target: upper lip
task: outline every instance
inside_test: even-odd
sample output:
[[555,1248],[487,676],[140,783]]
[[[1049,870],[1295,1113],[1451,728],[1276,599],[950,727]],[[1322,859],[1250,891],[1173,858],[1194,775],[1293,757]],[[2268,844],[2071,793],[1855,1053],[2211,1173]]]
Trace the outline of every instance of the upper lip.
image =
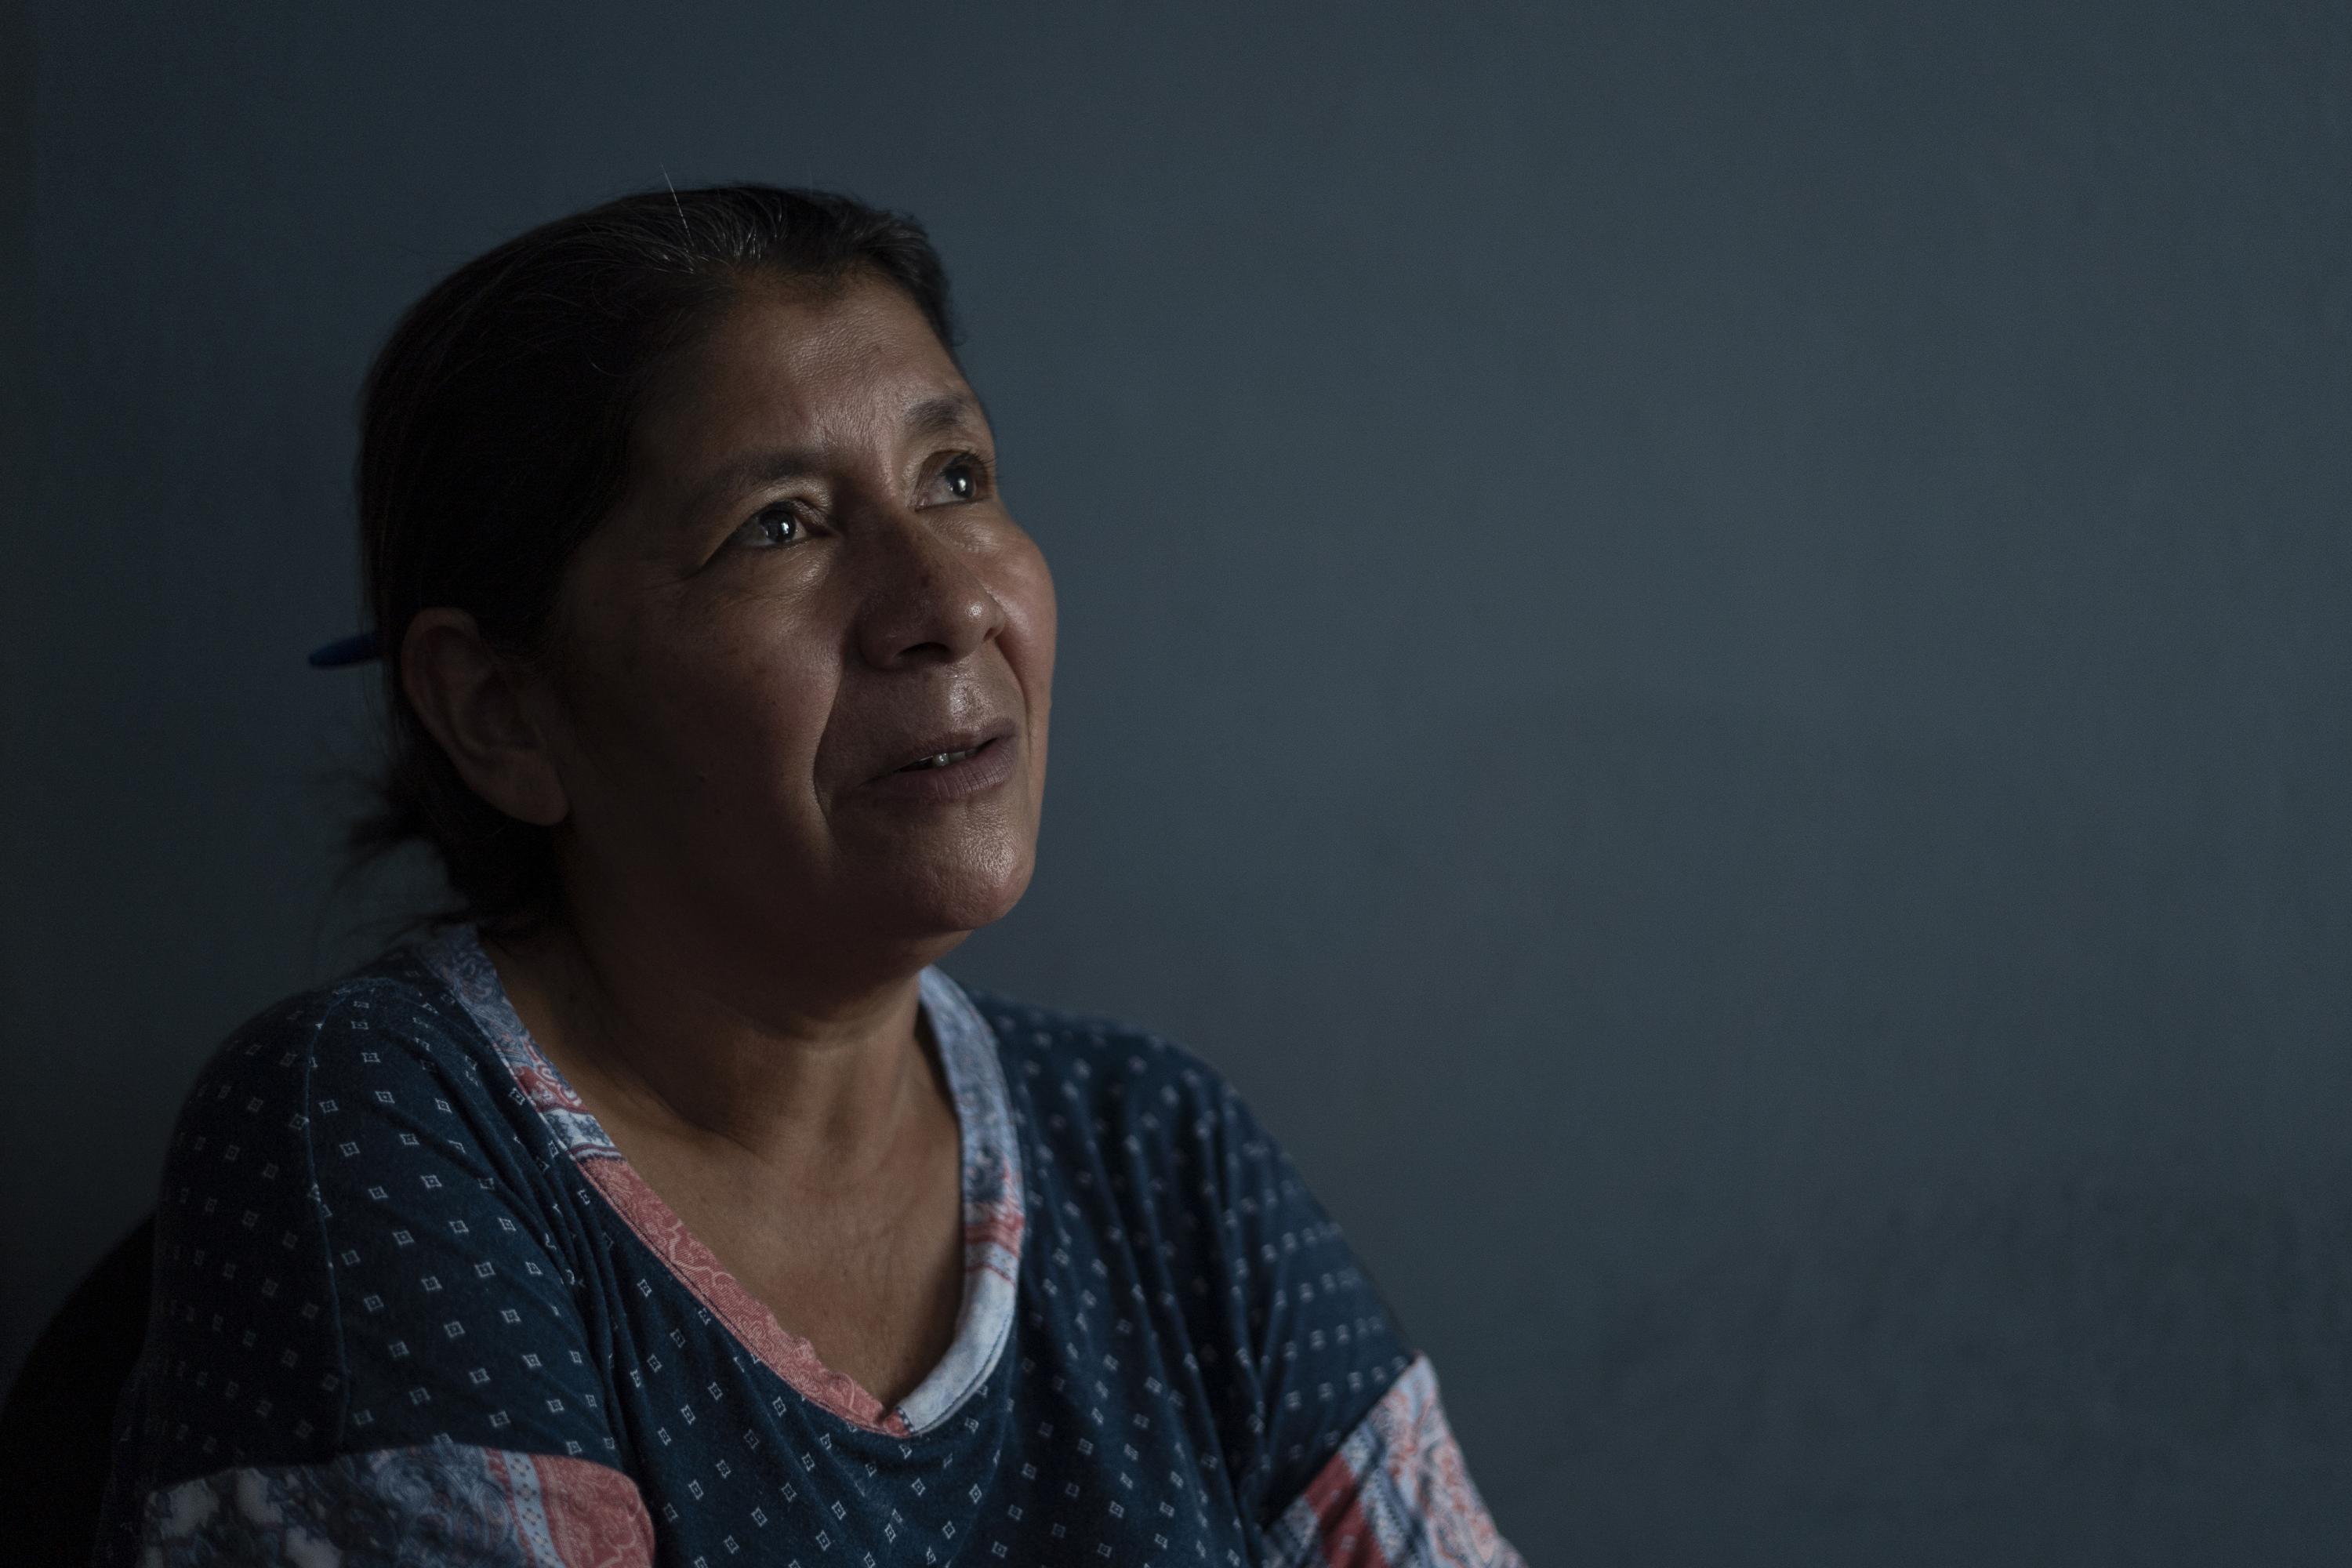
[[889,754],[896,758],[887,762],[874,777],[879,778],[908,765],[940,754],[971,750],[992,741],[1008,738],[1015,732],[1015,726],[1010,719],[1002,719],[982,725],[967,727],[937,734],[928,740],[911,742]]

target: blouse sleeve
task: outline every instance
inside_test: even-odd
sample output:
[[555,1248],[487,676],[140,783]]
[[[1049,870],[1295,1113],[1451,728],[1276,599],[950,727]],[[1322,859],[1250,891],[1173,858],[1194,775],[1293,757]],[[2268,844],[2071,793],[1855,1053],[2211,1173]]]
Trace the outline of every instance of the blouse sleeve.
[[1523,1559],[1500,1537],[1470,1479],[1441,1406],[1432,1363],[1405,1342],[1384,1300],[1287,1155],[1231,1086],[1213,1076],[1218,1109],[1202,1121],[1212,1146],[1202,1151],[1223,1226],[1234,1308],[1231,1331],[1242,1349],[1229,1373],[1234,1395],[1227,1450],[1242,1458],[1235,1488],[1265,1536],[1265,1562],[1281,1568],[1524,1568]]
[[551,1181],[497,1125],[471,1058],[412,991],[355,983],[261,1016],[216,1053],[184,1104],[168,1156],[157,1212],[156,1275],[148,1341],[121,1415],[101,1563],[404,1563],[629,1568],[652,1563],[652,1528],[635,1485],[620,1468],[591,1335],[572,1298],[564,1247],[533,1185]]
[[1441,1406],[1434,1372],[1426,1356],[1418,1356],[1344,1441],[1316,1478],[1281,1513],[1267,1534],[1266,1568],[1525,1568],[1524,1559],[1502,1538],[1475,1486]]

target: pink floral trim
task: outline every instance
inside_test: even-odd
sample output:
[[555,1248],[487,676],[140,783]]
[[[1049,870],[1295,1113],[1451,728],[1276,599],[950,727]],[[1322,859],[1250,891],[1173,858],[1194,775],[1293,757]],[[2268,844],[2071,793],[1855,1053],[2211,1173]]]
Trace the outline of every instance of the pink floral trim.
[[486,1450],[492,1469],[519,1473],[527,1468],[537,1492],[539,1510],[558,1563],[567,1568],[650,1568],[656,1553],[653,1526],[635,1484],[625,1474],[607,1466],[576,1458]]
[[636,1486],[624,1472],[585,1459],[446,1443],[364,1451],[313,1465],[227,1468],[152,1492],[142,1508],[140,1562],[156,1568],[294,1568],[313,1563],[389,1562],[371,1522],[391,1512],[404,1520],[401,1560],[464,1563],[480,1568],[653,1568],[654,1529]]
[[898,1436],[909,1435],[908,1426],[898,1411],[887,1409],[852,1377],[824,1365],[810,1342],[785,1330],[767,1307],[730,1273],[624,1158],[613,1157],[579,1159],[578,1165],[637,1236],[689,1289],[756,1356],[806,1397],[854,1425]]
[[1526,1568],[1524,1560],[1500,1534],[1474,1484],[1440,1404],[1434,1371],[1426,1356],[1418,1356],[1343,1443],[1338,1452],[1279,1518],[1269,1535],[1268,1568]]
[[1001,1203],[978,1207],[967,1219],[964,1235],[967,1257],[976,1258],[979,1266],[1010,1283],[1016,1281],[1017,1262],[1025,1226],[1023,1214],[1009,1205]]

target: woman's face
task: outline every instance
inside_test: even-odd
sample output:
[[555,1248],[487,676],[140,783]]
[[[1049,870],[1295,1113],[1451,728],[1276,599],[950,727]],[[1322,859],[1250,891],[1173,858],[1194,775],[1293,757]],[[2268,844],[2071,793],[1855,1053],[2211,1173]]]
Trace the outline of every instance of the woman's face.
[[[572,899],[625,904],[629,914],[755,947],[781,939],[816,948],[927,943],[997,921],[1019,900],[1032,875],[1045,773],[1056,603],[1045,562],[997,492],[992,437],[976,398],[912,300],[888,283],[862,278],[833,286],[759,282],[656,383],[635,434],[623,500],[575,554],[558,598],[558,648],[542,718],[568,809],[556,838]],[[961,765],[910,774],[893,771],[921,754],[970,744],[988,743]]]

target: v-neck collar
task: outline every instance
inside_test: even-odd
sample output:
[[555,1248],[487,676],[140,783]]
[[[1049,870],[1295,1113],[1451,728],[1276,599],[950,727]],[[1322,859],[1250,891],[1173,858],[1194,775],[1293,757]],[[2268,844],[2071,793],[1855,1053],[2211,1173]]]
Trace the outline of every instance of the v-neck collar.
[[675,1278],[727,1327],[745,1349],[803,1396],[855,1426],[909,1437],[939,1426],[987,1378],[1010,1339],[1025,1217],[1021,1167],[996,1040],[986,1021],[958,985],[934,965],[919,972],[919,1006],[937,1043],[959,1126],[965,1274],[954,1340],[944,1357],[896,1408],[887,1408],[852,1378],[822,1364],[809,1342],[785,1330],[768,1309],[732,1276],[627,1161],[520,1019],[473,924],[447,927],[418,946],[421,961],[446,985],[497,1052],[525,1099],[582,1171]]

